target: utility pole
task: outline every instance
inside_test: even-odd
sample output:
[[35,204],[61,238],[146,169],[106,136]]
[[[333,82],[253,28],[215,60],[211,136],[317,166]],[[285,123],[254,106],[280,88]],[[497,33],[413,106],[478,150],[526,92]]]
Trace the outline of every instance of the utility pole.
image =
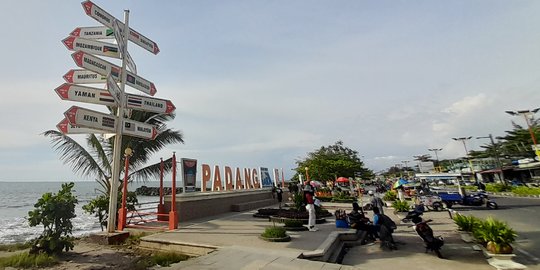
[[498,146],[494,141],[492,134],[487,135],[489,136],[477,137],[476,138],[476,139],[489,138],[495,154],[495,157],[498,169],[499,169],[499,180],[505,185],[506,185],[506,181],[504,179],[503,169],[502,164],[500,160],[499,149],[498,151]]

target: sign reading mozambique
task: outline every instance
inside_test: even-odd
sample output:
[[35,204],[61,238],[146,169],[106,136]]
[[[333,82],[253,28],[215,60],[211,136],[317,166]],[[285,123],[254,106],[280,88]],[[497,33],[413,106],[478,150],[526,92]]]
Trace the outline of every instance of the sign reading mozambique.
[[95,55],[99,55],[116,58],[120,59],[120,54],[118,46],[115,44],[102,42],[94,40],[87,39],[71,36],[62,40],[63,44],[71,51],[81,51]]

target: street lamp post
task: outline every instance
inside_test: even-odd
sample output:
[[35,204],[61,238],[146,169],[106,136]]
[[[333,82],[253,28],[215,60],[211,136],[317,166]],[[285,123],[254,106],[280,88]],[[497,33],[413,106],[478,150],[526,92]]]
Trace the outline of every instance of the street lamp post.
[[428,151],[432,151],[435,152],[437,164],[437,168],[436,166],[438,172],[441,172],[439,164],[438,152],[442,151],[444,149],[440,148],[431,148],[429,149],[428,150]]
[[471,136],[467,137],[453,138],[452,139],[456,141],[460,141],[462,142],[466,153],[466,157],[468,160],[469,166],[472,174],[475,179],[476,179],[475,172],[474,174],[474,169],[472,165],[472,163],[469,156],[469,152],[466,146],[466,141],[470,140],[473,137]]
[[306,177],[306,181],[309,182],[310,180],[308,170],[309,172],[309,168],[307,167],[305,167]]
[[408,163],[411,161],[405,160],[407,161],[402,161],[402,162],[405,166],[405,170],[407,174],[407,176],[409,176],[408,167]]
[[487,136],[476,137],[476,139],[478,139],[489,138],[492,145],[493,149],[495,153],[495,157],[499,171],[499,178],[501,183],[505,184],[504,175],[502,169],[502,164],[500,160],[498,148],[497,144],[495,144],[492,134],[490,134]]
[[540,110],[540,108],[535,108],[537,109],[530,110],[510,111],[504,111],[512,116],[523,115],[527,124],[533,143],[535,151],[535,153],[539,161],[540,161],[540,149],[538,148],[536,139],[533,132],[531,124],[529,122],[529,118],[532,118],[534,114]]

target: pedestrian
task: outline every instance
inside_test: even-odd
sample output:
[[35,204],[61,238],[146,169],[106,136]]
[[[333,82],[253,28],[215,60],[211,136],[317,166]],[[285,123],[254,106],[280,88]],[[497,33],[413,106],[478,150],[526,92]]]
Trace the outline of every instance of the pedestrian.
[[283,191],[281,187],[281,184],[278,184],[278,186],[276,190],[276,195],[279,205],[279,209],[281,209],[281,205],[283,197]]
[[311,184],[309,179],[306,182],[303,190],[304,194],[304,201],[306,205],[306,209],[308,212],[309,216],[308,221],[308,225],[309,231],[315,231],[319,230],[315,227],[316,219],[316,215],[314,201],[315,201],[314,196],[314,189]]
[[367,235],[365,236],[367,237],[362,244],[365,244],[366,240],[376,241],[377,236],[378,238],[376,228],[365,215],[362,209],[355,201],[352,205],[353,209],[347,216],[348,218],[348,222],[351,228],[358,230],[366,231]]
[[370,202],[372,206],[372,207],[376,207],[379,209],[380,213],[384,214],[384,208],[383,210],[384,203],[381,198],[380,198],[377,196],[375,196],[373,191],[371,189],[368,193],[370,197]]

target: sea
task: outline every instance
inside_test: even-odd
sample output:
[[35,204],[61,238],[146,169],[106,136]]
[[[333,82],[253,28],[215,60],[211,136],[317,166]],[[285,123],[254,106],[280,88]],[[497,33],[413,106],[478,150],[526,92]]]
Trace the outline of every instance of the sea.
[[[39,225],[31,228],[27,220],[28,212],[34,209],[34,205],[43,194],[47,192],[57,193],[61,188],[62,182],[0,182],[0,244],[18,243],[27,241],[35,238],[39,236],[43,230],[43,226]],[[102,231],[97,218],[84,212],[81,207],[94,198],[102,194],[100,191],[101,186],[95,181],[82,181],[74,183],[73,194],[78,198],[78,203],[76,206],[76,217],[72,219],[74,236],[83,236],[95,232]],[[137,196],[139,203],[144,203],[146,208],[153,203],[157,206],[158,197],[146,196]],[[159,182],[147,182],[145,183],[133,183],[128,186],[128,191],[135,191],[136,188],[142,186],[159,186]]]

